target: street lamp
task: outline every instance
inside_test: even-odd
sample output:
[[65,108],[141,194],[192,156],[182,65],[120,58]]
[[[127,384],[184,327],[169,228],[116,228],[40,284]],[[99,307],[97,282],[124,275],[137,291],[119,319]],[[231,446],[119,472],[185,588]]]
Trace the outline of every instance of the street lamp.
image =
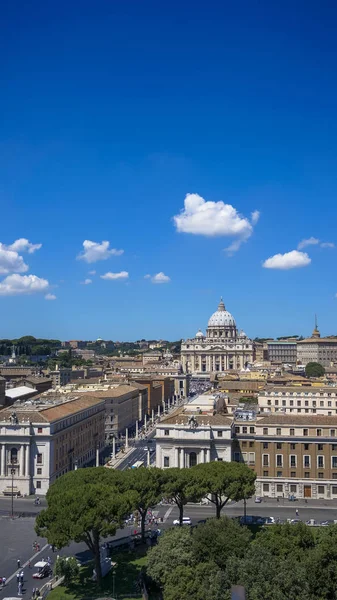
[[115,597],[115,574],[116,576],[115,568],[117,567],[117,563],[112,561],[111,560],[112,572],[112,600],[116,600]]
[[15,469],[13,466],[13,464],[11,464],[11,478],[12,476],[11,485],[11,517],[13,520],[14,516],[14,481]]

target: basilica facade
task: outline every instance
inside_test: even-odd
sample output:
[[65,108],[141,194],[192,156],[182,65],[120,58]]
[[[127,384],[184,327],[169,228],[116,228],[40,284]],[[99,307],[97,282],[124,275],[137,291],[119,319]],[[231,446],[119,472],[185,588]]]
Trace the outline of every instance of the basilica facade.
[[249,339],[243,331],[239,332],[236,325],[234,318],[226,309],[222,297],[217,310],[213,313],[208,322],[208,325],[205,336],[199,329],[194,338],[188,339],[182,342],[181,351],[181,360],[184,373],[203,373],[220,372],[230,370],[240,370],[246,367],[248,364],[253,362],[253,341]]

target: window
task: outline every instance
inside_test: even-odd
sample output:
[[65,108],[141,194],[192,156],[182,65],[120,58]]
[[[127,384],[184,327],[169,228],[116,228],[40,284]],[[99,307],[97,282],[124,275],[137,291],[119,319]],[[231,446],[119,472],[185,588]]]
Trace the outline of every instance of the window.
[[17,448],[12,448],[10,452],[10,460],[11,464],[17,464],[18,460],[18,452]]
[[254,442],[252,441],[249,442],[249,447],[252,447],[250,448],[254,447]]
[[191,467],[196,466],[197,462],[197,456],[195,452],[190,452],[189,457],[189,466]]
[[328,407],[332,407],[332,402],[330,401],[328,401]]
[[319,444],[318,443],[317,448],[319,451],[323,451],[323,447],[324,445],[323,444]]
[[251,465],[255,465],[255,454],[254,452],[250,452],[249,455],[249,464]]
[[320,403],[320,407],[324,407],[324,401],[321,400]]
[[296,444],[295,443],[291,443],[290,445],[290,449],[293,450],[297,449],[296,448]]
[[276,489],[276,490],[278,493],[282,493],[283,491],[283,484],[277,484]]
[[312,403],[313,407],[316,407],[316,401],[313,401]]
[[337,456],[333,456],[332,459],[332,468],[337,468]]
[[290,487],[290,492],[293,493],[297,493],[297,485],[295,484],[291,484]]
[[235,429],[235,433],[240,433],[240,427],[236,426]]
[[337,451],[337,444],[332,444],[332,451]]
[[282,406],[286,406],[286,400],[282,400]]
[[305,472],[304,475],[305,478],[310,478],[310,473],[309,472]]
[[296,472],[292,471],[291,473],[291,477],[296,477]]
[[42,433],[43,430],[42,427],[38,427],[37,433]]
[[275,405],[278,406],[279,405],[279,401],[277,400],[275,400]]
[[37,475],[42,475],[42,468],[37,468]]
[[308,399],[307,401],[306,399],[305,404],[306,407],[309,406]]
[[247,442],[246,441],[242,441],[242,446],[245,447],[247,446]]
[[281,435],[281,428],[276,428],[276,435]]
[[337,495],[337,486],[332,486],[332,493],[333,495]]
[[304,455],[303,460],[304,469],[305,468],[310,468],[310,455]]
[[324,473],[323,472],[319,472],[318,474],[318,478],[319,478],[323,479],[324,477]]
[[268,442],[263,442],[263,449],[267,449],[268,447]]
[[318,456],[317,457],[317,467],[320,468],[324,468],[324,456],[322,455]]
[[255,433],[255,429],[252,425],[252,427],[250,427],[250,433],[253,434]]
[[318,494],[320,494],[324,495],[325,493],[325,486],[323,485],[318,485]]
[[295,430],[296,429],[292,428],[290,430],[290,435],[293,436],[295,435]]
[[283,455],[276,455],[276,466],[279,467],[283,467]]
[[303,436],[308,436],[308,429],[303,429]]
[[264,477],[268,477],[268,471],[263,471],[263,475]]
[[335,437],[336,431],[335,429],[331,429],[330,431],[330,435],[331,437]]
[[164,433],[165,436],[169,436],[169,432],[170,433],[168,429],[166,429],[165,428]]
[[263,486],[263,492],[269,492],[269,485],[268,483],[264,483]]
[[[263,466],[265,466],[269,467],[269,454],[263,454],[262,456],[263,462]],[[336,459],[337,461],[337,456]]]
[[290,406],[293,406],[294,405],[294,401],[292,400],[290,400]]
[[165,456],[164,457],[164,467],[169,467],[170,465],[170,461],[169,457]]
[[263,435],[268,435],[268,428],[263,428]]
[[309,444],[304,444],[304,450],[308,451],[309,449]]
[[297,402],[297,406],[300,407],[301,406],[301,402],[299,399]]
[[277,477],[282,477],[282,471],[277,471]]
[[282,443],[277,443],[276,446],[278,450],[281,450],[282,448]]
[[290,455],[290,467],[296,468],[297,466],[297,456],[295,455]]
[[223,432],[220,430],[217,431],[217,436],[219,437],[223,437]]
[[316,434],[318,437],[322,435],[322,430],[321,429],[317,429],[316,432]]
[[36,487],[37,489],[41,489],[41,481],[37,481],[36,483]]
[[38,453],[37,456],[37,464],[42,464],[43,455],[40,453]]

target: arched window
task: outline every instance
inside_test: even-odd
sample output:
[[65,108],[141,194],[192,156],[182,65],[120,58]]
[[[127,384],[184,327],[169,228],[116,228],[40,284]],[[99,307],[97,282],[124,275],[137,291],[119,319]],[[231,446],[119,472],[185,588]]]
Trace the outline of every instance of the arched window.
[[195,452],[191,452],[189,455],[189,466],[192,467],[196,465],[197,463],[197,456]]
[[10,460],[12,464],[16,464],[17,462],[18,454],[18,450],[16,448],[12,448],[10,452]]

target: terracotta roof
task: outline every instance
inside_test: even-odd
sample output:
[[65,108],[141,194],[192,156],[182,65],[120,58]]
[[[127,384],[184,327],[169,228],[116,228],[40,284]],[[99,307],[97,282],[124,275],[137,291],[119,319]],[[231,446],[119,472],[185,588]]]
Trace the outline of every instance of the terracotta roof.
[[100,399],[92,396],[88,394],[86,394],[76,399],[68,401],[50,408],[43,409],[39,412],[48,422],[52,422],[71,415],[96,405],[100,403]]
[[[233,419],[219,414],[213,415],[193,414],[198,424],[202,425],[221,426],[221,425],[228,426],[232,426]],[[161,420],[158,426],[166,425],[179,425],[183,424],[184,425],[188,424],[189,419],[192,415],[192,413],[184,413],[177,411],[166,418]]]
[[42,376],[40,377],[31,375],[26,378],[27,381],[33,383],[44,383],[48,382],[52,383],[52,381],[50,378]]
[[259,391],[259,394],[269,394],[272,392],[282,392],[286,393],[288,392],[307,393],[305,394],[312,393],[329,393],[333,392],[333,393],[337,394],[337,387],[327,386],[321,385],[323,386],[271,386]]
[[312,425],[317,426],[322,425],[337,425],[337,415],[332,416],[318,415],[313,415],[307,414],[303,415],[281,414],[274,414],[269,416],[260,418],[257,421],[257,425],[286,425],[295,425],[308,426]]
[[92,396],[103,398],[113,398],[122,396],[134,391],[138,390],[138,387],[131,385],[121,384],[123,385],[116,386],[116,387],[105,390],[91,391]]
[[333,337],[335,338],[307,338],[303,340],[297,341],[298,345],[305,344],[317,344],[315,343],[322,344],[328,344],[330,343],[337,344],[337,337]]
[[8,421],[12,413],[15,412],[18,418],[19,422],[28,421],[32,423],[45,423],[49,421],[43,416],[41,412],[36,409],[34,410],[21,410],[18,408],[11,406],[0,411],[0,422],[4,421],[4,420]]

